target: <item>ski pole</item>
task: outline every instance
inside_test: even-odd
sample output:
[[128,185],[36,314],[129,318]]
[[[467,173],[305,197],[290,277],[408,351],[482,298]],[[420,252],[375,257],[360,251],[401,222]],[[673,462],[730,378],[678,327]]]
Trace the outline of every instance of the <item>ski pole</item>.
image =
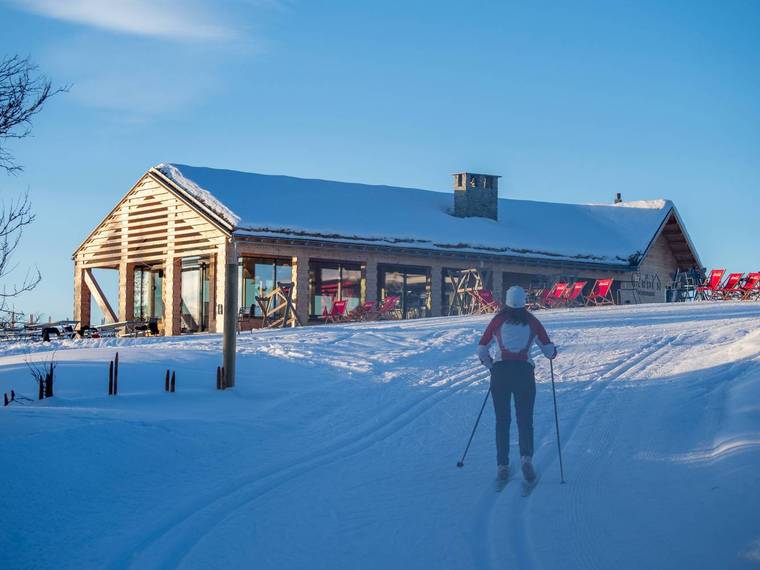
[[468,442],[461,459],[457,464],[457,467],[461,468],[464,464],[464,460],[466,456],[482,415],[484,409],[489,397],[491,392],[490,386],[489,388],[478,415]]
[[556,396],[554,375],[553,366],[553,360],[550,360],[550,365],[552,389],[553,397],[555,420],[557,443],[561,476],[561,483],[564,484],[565,482],[560,439],[560,433],[558,417]]

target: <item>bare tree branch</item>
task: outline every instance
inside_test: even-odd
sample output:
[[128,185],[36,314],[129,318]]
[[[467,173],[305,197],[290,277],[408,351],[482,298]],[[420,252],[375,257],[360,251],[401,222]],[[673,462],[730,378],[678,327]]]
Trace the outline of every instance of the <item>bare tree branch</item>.
[[29,136],[32,127],[31,118],[40,111],[48,99],[58,93],[66,91],[67,87],[53,88],[51,83],[46,77],[36,74],[37,68],[29,59],[16,55],[0,59],[0,167],[10,173],[17,172],[23,168],[16,164],[12,155],[5,147],[5,141],[12,139],[20,139]]
[[[30,135],[32,126],[31,120],[43,107],[49,98],[56,94],[67,90],[67,87],[54,88],[47,78],[37,73],[37,68],[29,59],[16,55],[0,58],[0,169],[10,174],[20,171],[22,167],[16,163],[12,155],[5,146],[8,140],[22,139]],[[28,193],[14,199],[9,203],[0,202],[0,323],[5,323],[8,319],[13,320],[18,313],[8,304],[8,300],[33,289],[41,281],[41,274],[37,268],[27,270],[20,284],[7,285],[4,280],[17,268],[10,261],[19,244],[25,228],[35,220]]]

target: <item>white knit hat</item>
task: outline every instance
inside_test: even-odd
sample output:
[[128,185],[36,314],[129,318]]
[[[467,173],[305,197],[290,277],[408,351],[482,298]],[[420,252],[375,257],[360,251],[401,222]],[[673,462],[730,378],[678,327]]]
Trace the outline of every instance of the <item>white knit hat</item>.
[[525,307],[526,298],[524,289],[521,287],[516,285],[509,288],[507,292],[506,299],[506,304],[508,307],[517,309]]

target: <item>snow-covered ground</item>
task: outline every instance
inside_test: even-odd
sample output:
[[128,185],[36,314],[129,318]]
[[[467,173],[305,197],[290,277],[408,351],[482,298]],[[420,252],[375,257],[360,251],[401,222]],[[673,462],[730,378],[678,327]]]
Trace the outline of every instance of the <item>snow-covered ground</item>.
[[[493,411],[489,404],[463,470],[455,467],[487,388],[487,373],[476,365],[474,345],[488,318],[452,318],[260,332],[239,336],[238,387],[222,393],[213,389],[221,339],[214,335],[164,339],[65,342],[59,345],[7,346],[0,349],[0,390],[35,393],[25,360],[46,361],[57,347],[57,396],[50,400],[0,409],[0,568],[365,568],[565,568],[745,568],[760,564],[760,303],[680,305],[556,311],[540,315],[561,351],[555,365],[567,484],[560,486],[547,362],[537,361],[536,462],[543,478],[531,496],[523,499],[517,480],[498,493],[494,485]],[[107,362],[118,351],[122,362],[119,397],[107,397]],[[164,368],[177,370],[177,393],[163,393]]]

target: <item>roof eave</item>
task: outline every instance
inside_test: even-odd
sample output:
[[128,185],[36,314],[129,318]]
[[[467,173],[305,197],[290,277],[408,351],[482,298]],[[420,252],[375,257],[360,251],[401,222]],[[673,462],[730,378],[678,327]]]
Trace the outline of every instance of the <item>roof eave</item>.
[[558,256],[556,258],[535,256],[502,254],[490,252],[467,251],[439,248],[435,249],[394,245],[390,244],[374,244],[288,236],[266,236],[242,233],[233,233],[233,238],[237,240],[272,244],[285,242],[291,245],[338,248],[361,249],[369,249],[377,251],[383,251],[404,252],[417,255],[444,257],[461,257],[480,258],[521,265],[571,266],[581,269],[599,269],[620,272],[630,271],[633,266],[622,262],[618,264],[585,260],[581,260]]
[[699,267],[703,266],[698,253],[688,233],[685,225],[674,203],[668,200],[669,207],[666,209],[662,219],[658,228],[651,239],[636,265],[637,268],[646,258],[655,242],[661,235],[669,219],[671,214],[673,214],[686,241],[690,252]]

